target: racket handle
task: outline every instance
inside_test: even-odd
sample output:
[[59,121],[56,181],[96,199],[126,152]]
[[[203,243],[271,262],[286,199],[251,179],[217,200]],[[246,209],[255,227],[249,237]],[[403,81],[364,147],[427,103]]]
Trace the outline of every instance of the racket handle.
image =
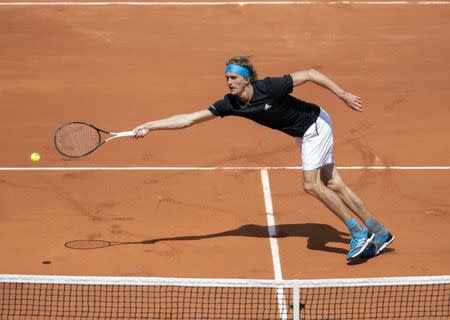
[[130,137],[135,135],[135,132],[133,131],[123,131],[125,132],[112,133],[111,131],[111,134],[115,135],[117,137]]

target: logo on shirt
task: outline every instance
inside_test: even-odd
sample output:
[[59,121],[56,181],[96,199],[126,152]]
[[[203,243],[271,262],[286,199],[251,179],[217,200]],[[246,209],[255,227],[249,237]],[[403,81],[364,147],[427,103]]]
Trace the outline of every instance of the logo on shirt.
[[267,110],[271,108],[272,106],[268,104],[265,104],[265,105],[264,109]]

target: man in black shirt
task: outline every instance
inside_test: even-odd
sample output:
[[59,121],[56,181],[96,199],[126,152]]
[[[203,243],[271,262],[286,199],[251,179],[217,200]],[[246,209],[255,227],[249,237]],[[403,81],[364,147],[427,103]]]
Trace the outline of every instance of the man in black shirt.
[[[339,218],[344,222],[351,234],[350,249],[346,257],[350,261],[358,257],[372,257],[384,250],[394,239],[393,235],[368,212],[360,198],[344,183],[337,170],[332,152],[333,146],[332,123],[327,113],[317,105],[303,101],[290,95],[293,88],[310,81],[329,90],[341,99],[347,106],[356,111],[362,111],[361,99],[353,94],[346,92],[324,75],[314,70],[299,71],[280,77],[268,77],[259,81],[256,72],[248,57],[237,56],[230,59],[226,64],[225,75],[229,91],[222,99],[215,102],[206,110],[171,117],[146,123],[134,129],[136,138],[145,137],[150,130],[179,129],[217,117],[236,116],[247,118],[259,124],[285,133],[295,138],[302,155],[303,183],[304,190],[318,199]],[[363,221],[367,229],[360,225],[350,214],[348,208]]]

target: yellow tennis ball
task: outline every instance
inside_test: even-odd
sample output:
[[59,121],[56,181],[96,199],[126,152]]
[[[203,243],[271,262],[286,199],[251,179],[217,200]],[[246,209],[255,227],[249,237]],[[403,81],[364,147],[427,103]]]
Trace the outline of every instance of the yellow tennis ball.
[[40,154],[38,153],[32,153],[30,157],[31,161],[36,162],[40,160]]

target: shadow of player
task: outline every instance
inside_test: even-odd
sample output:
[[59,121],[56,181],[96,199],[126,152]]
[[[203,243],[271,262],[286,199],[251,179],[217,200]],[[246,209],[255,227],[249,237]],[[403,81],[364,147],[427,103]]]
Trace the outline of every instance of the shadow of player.
[[[281,224],[275,226],[276,234],[272,237],[277,238],[283,238],[296,237],[307,238],[307,248],[311,250],[317,250],[340,254],[347,254],[347,249],[332,246],[328,243],[334,243],[349,244],[349,234],[338,230],[326,224],[308,223],[303,224]],[[111,246],[122,245],[128,245],[135,244],[146,245],[155,244],[159,242],[178,241],[197,241],[207,239],[225,237],[242,237],[265,238],[270,238],[267,226],[263,225],[247,224],[235,229],[227,230],[222,232],[209,234],[166,237],[145,240],[141,241],[123,242],[118,242],[94,239],[86,240],[74,240],[65,243],[65,247],[73,249],[97,249]]]

